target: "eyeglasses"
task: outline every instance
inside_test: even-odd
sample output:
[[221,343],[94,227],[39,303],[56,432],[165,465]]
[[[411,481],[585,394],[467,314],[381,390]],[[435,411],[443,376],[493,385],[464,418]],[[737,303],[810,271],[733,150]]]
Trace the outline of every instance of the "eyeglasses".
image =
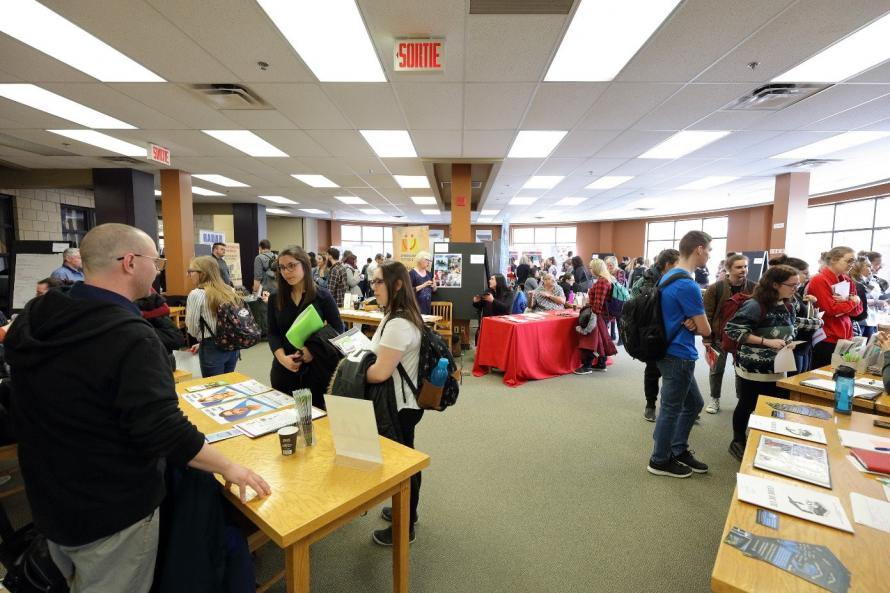
[[187,273],[200,273],[200,271],[195,269],[187,269]]
[[[167,260],[166,258],[147,256],[139,254],[133,254],[133,256],[142,258],[151,259],[153,262],[157,271],[160,272],[166,268]],[[125,256],[117,257],[115,261],[121,261],[125,259],[126,255]]]
[[284,271],[290,272],[294,272],[300,265],[300,263],[298,262],[292,262],[285,265],[283,265],[279,264],[279,268]]
[[384,284],[384,280],[382,279],[372,279],[370,282],[371,285],[376,286],[383,284]]
[[801,286],[799,283],[793,283],[795,284],[789,283],[782,283],[782,286],[784,286],[792,288],[796,290],[797,289]]

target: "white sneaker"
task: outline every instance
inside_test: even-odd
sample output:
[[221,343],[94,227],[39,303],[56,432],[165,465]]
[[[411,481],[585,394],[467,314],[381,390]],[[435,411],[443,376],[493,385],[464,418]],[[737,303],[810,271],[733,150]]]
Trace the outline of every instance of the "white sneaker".
[[710,414],[717,414],[720,409],[720,400],[717,398],[711,398],[711,401],[705,409],[706,412]]

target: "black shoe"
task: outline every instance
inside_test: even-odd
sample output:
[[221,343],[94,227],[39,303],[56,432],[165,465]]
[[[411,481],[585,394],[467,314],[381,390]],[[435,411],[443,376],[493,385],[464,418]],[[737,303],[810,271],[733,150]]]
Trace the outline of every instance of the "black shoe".
[[732,441],[729,447],[729,451],[731,455],[741,462],[743,458],[746,445],[745,443],[738,441]]
[[708,465],[700,461],[695,458],[692,451],[687,449],[685,452],[680,455],[675,457],[676,461],[692,470],[693,472],[701,474],[708,472]]
[[647,406],[644,411],[644,419],[650,422],[656,422],[656,411],[654,406],[651,407]]
[[[392,546],[393,544],[392,527],[388,527],[380,530],[375,530],[372,535],[373,542],[383,546]],[[413,524],[409,529],[409,543],[414,543],[416,538],[415,530]]]
[[591,367],[587,366],[583,366],[574,370],[573,373],[577,375],[584,375],[591,374],[593,370]]
[[666,464],[656,464],[650,461],[646,469],[652,474],[677,478],[689,478],[692,474],[692,470],[688,467],[671,458]]
[[[387,506],[382,508],[381,513],[381,518],[388,522],[392,523],[392,508]],[[412,523],[416,524],[416,520]]]

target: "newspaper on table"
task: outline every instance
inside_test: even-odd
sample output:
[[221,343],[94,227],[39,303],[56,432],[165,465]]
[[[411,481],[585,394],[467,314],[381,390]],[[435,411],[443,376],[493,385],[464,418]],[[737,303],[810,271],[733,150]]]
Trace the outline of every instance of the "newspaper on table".
[[831,488],[831,483],[828,456],[825,449],[814,447],[797,442],[778,438],[768,435],[762,435],[759,442],[754,461],[754,467],[821,486],[827,488]]
[[814,426],[781,419],[768,417],[752,414],[749,418],[748,427],[754,429],[822,444],[827,444],[825,433],[821,427]]
[[745,474],[737,473],[737,495],[739,500],[778,512],[810,521],[833,528],[853,533],[854,530],[839,499],[835,496],[808,488],[796,486],[786,483]]

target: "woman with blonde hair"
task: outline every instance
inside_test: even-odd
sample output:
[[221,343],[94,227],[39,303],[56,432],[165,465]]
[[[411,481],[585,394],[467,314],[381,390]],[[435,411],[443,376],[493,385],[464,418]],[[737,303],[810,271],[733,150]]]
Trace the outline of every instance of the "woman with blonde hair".
[[316,255],[316,265],[312,267],[312,278],[316,285],[322,288],[328,288],[328,276],[330,269],[328,254],[322,251]]
[[426,251],[419,251],[415,257],[415,265],[409,274],[411,282],[421,314],[431,314],[431,309],[432,293],[436,291],[436,286],[434,277],[430,269],[432,262],[432,257],[430,253]]
[[[579,345],[581,350],[582,366],[575,370],[575,374],[589,374],[593,371],[606,372],[606,357],[617,354],[617,349],[609,335],[607,323],[609,319],[606,300],[611,294],[613,279],[602,259],[593,258],[589,265],[594,280],[588,291],[588,300],[591,314],[596,317],[594,328],[588,334],[580,336]],[[596,364],[592,365],[595,358]]]
[[216,259],[209,256],[202,256],[192,259],[187,270],[188,276],[194,287],[188,295],[186,307],[186,325],[188,333],[200,341],[192,348],[193,352],[197,350],[202,376],[206,377],[234,371],[239,355],[239,350],[228,351],[221,349],[214,340],[217,329],[217,312],[220,305],[231,304],[237,306],[243,306],[243,300],[235,293],[234,289],[223,282]]

